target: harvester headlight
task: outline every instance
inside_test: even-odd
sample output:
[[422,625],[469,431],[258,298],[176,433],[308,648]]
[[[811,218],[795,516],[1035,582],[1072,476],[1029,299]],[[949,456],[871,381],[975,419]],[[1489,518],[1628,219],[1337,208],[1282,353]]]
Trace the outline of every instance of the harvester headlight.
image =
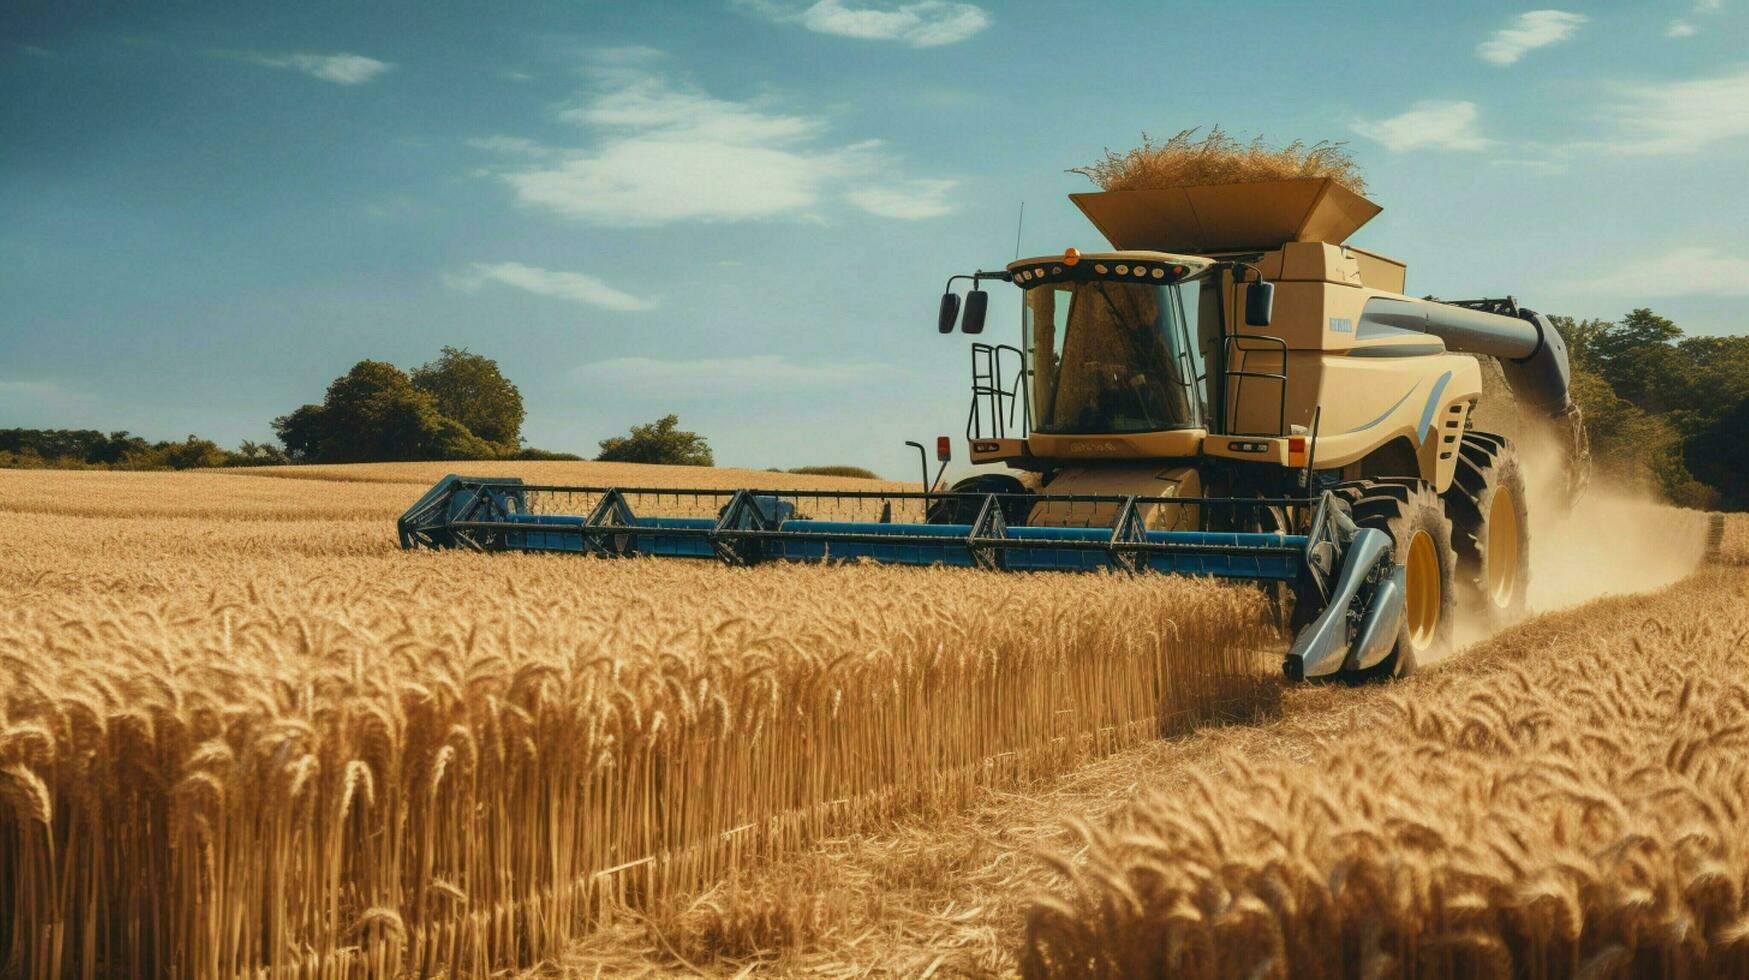
[[1109,271],[1108,267],[1103,263],[1099,263],[1094,266],[1096,273],[1103,275]]
[[1151,274],[1153,279],[1163,279],[1165,276],[1165,270],[1161,268],[1154,268]]
[[1138,277],[1143,277],[1147,275],[1147,270],[1139,265],[1134,267],[1133,272]]
[[1129,271],[1129,266],[1121,264],[1115,267],[1115,270],[1118,275],[1127,275]]

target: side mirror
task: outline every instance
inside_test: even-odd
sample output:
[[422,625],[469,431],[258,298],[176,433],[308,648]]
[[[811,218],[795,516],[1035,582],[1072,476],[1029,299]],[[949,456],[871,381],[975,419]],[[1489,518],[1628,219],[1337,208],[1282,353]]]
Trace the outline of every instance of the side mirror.
[[974,288],[966,293],[964,314],[962,329],[965,334],[980,334],[984,328],[989,294],[985,291]]
[[1275,283],[1266,281],[1259,281],[1249,284],[1246,297],[1245,320],[1247,326],[1256,327],[1265,327],[1271,324]]
[[940,333],[946,334],[952,333],[959,315],[960,307],[960,301],[958,296],[949,290],[943,294],[940,303],[938,315],[938,329]]

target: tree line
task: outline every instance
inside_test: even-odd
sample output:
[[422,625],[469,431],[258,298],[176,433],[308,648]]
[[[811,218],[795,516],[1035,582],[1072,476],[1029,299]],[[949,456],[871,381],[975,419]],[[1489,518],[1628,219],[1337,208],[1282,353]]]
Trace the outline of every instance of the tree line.
[[1626,482],[1649,486],[1674,503],[1692,507],[1749,510],[1749,336],[1687,336],[1676,323],[1642,307],[1615,321],[1552,318],[1567,342],[1574,374],[1573,395],[1585,415],[1596,471]]
[[[124,431],[0,429],[0,467],[143,469],[184,469],[300,463],[336,463],[429,460],[579,460],[581,456],[527,447],[521,431],[526,415],[521,392],[490,358],[446,345],[435,360],[407,372],[384,361],[362,360],[329,385],[321,402],[304,405],[271,421],[280,445],[244,441],[236,450],[225,450],[212,441],[191,434],[185,441],[152,442]],[[633,428],[627,435],[600,440],[597,460],[708,466],[715,464],[708,442],[700,434],[680,429],[675,414]]]

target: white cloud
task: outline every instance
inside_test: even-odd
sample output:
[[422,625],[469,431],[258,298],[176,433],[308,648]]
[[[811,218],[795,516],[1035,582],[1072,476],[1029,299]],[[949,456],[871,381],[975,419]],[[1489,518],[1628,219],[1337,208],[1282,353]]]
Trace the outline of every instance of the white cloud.
[[1631,86],[1620,89],[1621,100],[1607,111],[1604,117],[1618,128],[1620,136],[1603,144],[1603,148],[1614,153],[1638,155],[1693,153],[1715,142],[1749,136],[1749,67],[1734,74],[1714,78]]
[[810,31],[858,39],[898,41],[914,47],[927,47],[951,44],[965,40],[982,31],[992,23],[989,15],[980,7],[967,3],[932,0],[901,4],[890,9],[868,6],[848,6],[841,0],[819,0],[794,18]]
[[248,58],[255,63],[269,67],[297,70],[318,79],[344,85],[355,85],[365,83],[394,68],[394,64],[359,55],[346,53],[328,55],[300,54],[278,56],[259,55]]
[[[1666,38],[1686,38],[1699,34],[1699,27],[1690,21],[1682,19],[1675,19],[1670,22],[1666,31]],[[1719,13],[1723,8],[1723,0],[1696,0],[1690,8],[1693,15],[1707,16]]]
[[1410,110],[1396,116],[1376,121],[1361,120],[1351,124],[1355,132],[1381,143],[1393,153],[1421,149],[1440,149],[1464,151],[1483,150],[1495,142],[1482,136],[1476,128],[1478,113],[1476,105],[1468,101],[1423,101],[1415,104]]
[[936,179],[917,179],[856,189],[845,194],[845,199],[855,206],[875,215],[908,220],[927,219],[950,213],[955,205],[947,197],[957,185],[955,181]]
[[1477,56],[1496,65],[1506,66],[1516,63],[1530,51],[1560,42],[1569,38],[1590,19],[1584,15],[1558,10],[1546,9],[1528,11],[1519,15],[1509,26],[1495,33],[1490,39],[1479,44],[1476,49]]
[[[878,140],[835,146],[823,143],[824,119],[775,111],[761,103],[725,100],[654,74],[616,69],[600,76],[605,86],[560,114],[562,119],[594,131],[600,137],[593,148],[557,151],[553,162],[531,168],[498,171],[522,202],[593,224],[623,226],[652,225],[685,220],[724,221],[811,217],[831,199],[840,197],[873,214],[904,219],[931,218],[949,211],[945,198],[954,182],[895,177],[896,163]],[[514,146],[501,140],[491,145],[502,152]]]
[[748,104],[713,98],[702,92],[672,88],[661,76],[638,76],[618,89],[599,93],[583,105],[560,112],[560,118],[567,122],[674,137],[695,138],[727,143],[787,142],[810,135],[823,126],[820,121],[791,115],[771,114]]
[[451,287],[471,292],[490,281],[540,295],[567,300],[618,312],[641,312],[654,308],[657,302],[621,291],[594,277],[580,273],[548,270],[515,262],[475,263],[467,275],[444,277]]
[[572,372],[579,381],[611,386],[617,395],[628,396],[719,395],[741,393],[845,387],[872,383],[896,373],[893,366],[874,362],[798,362],[780,355],[758,355],[741,357],[667,360],[647,357],[616,358],[583,365]]
[[1702,295],[1749,297],[1749,257],[1728,254],[1714,247],[1689,246],[1675,249],[1662,255],[1633,260],[1608,276],[1565,284],[1568,291],[1583,294],[1627,295],[1650,298]]

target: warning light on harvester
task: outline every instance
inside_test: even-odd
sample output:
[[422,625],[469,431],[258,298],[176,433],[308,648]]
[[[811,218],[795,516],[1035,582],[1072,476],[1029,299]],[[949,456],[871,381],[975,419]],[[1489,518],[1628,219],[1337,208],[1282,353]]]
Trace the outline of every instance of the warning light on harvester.
[[937,458],[939,462],[947,462],[951,460],[951,438],[946,435],[937,437],[936,450]]
[[1065,265],[1072,266],[1076,264],[1080,261],[1080,254],[1077,248],[1070,247],[1065,249],[1063,257],[1063,262]]
[[1303,467],[1307,464],[1308,440],[1303,436],[1293,436],[1288,439],[1288,465],[1295,467]]

